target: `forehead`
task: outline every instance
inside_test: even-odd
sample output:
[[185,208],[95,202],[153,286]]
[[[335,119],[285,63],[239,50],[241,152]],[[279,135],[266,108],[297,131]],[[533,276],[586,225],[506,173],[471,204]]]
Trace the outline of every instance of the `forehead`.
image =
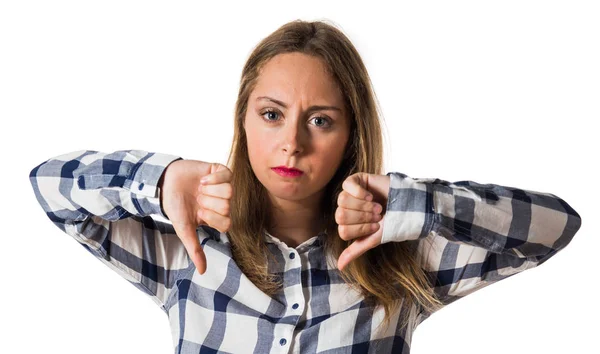
[[300,53],[283,53],[275,56],[265,63],[260,70],[257,82],[252,95],[255,97],[264,94],[271,94],[286,102],[290,102],[298,98],[299,95],[308,100],[323,100],[333,103],[341,103],[343,98],[338,85],[334,78],[329,72],[325,63],[320,58]]

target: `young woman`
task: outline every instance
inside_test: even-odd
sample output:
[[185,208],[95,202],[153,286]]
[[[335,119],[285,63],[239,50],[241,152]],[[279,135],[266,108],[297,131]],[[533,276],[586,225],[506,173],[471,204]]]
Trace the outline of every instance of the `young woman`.
[[[483,287],[543,263],[567,245],[581,226],[581,216],[562,199],[552,194],[469,181],[449,182],[435,178],[412,178],[400,172],[382,173],[383,150],[380,122],[368,73],[356,49],[342,32],[327,23],[296,21],[284,25],[257,45],[244,66],[236,108],[233,142],[227,166],[138,150],[124,150],[108,153],[86,150],[69,153],[46,160],[32,170],[29,177],[39,202],[53,223],[84,246],[92,254],[152,298],[170,319],[175,353],[225,352],[240,353],[409,353],[412,334],[417,325],[440,308]],[[152,219],[152,214],[170,219],[171,224]]]

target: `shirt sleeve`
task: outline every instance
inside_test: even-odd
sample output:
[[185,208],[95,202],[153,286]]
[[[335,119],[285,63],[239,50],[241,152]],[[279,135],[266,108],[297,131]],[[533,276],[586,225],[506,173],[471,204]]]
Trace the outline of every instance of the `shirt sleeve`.
[[50,220],[63,231],[71,236],[98,259],[145,293],[166,312],[165,305],[175,281],[192,263],[181,241],[177,236],[171,224],[155,220],[149,215],[156,214],[168,219],[161,208],[157,184],[163,172],[169,164],[182,158],[177,156],[136,150],[121,150],[110,153],[86,150],[80,150],[52,158],[33,168],[29,176],[36,198]]
[[566,246],[581,226],[581,219],[578,213],[562,199],[554,195],[492,184],[481,184],[471,181],[450,182],[434,178],[413,178],[398,172],[390,172],[390,187],[382,235],[382,243],[410,241],[416,247],[418,260],[432,281],[436,295],[446,305],[479,289],[520,272],[540,265]]

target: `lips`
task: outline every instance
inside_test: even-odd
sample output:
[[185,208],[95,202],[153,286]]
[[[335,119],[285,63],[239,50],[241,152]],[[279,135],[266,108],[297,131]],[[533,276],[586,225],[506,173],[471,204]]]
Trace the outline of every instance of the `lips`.
[[289,168],[285,166],[280,166],[272,168],[275,169],[281,170],[287,172],[299,173],[303,173],[304,172],[300,170],[292,167],[289,167]]
[[287,177],[297,177],[303,174],[304,173],[300,170],[293,168],[288,168],[280,166],[281,167],[278,167],[272,168],[273,171],[282,176]]

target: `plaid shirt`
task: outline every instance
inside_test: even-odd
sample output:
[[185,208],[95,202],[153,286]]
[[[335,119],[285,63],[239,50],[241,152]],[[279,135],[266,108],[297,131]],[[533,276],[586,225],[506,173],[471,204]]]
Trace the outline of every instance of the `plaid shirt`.
[[[316,235],[293,249],[266,232],[263,236],[279,264],[269,262],[269,271],[283,277],[284,290],[274,297],[265,295],[242,273],[233,260],[227,235],[207,226],[197,227],[197,233],[207,259],[207,271],[203,276],[198,273],[171,224],[153,219],[150,215],[166,216],[161,208],[157,183],[168,164],[182,157],[139,150],[124,150],[107,153],[81,150],[51,158],[32,169],[30,179],[37,199],[50,220],[98,259],[146,294],[167,314],[171,326],[175,353],[409,353],[412,334],[417,325],[432,314],[401,306],[399,311],[408,311],[410,325],[401,330],[396,328],[397,321],[386,328],[381,325],[384,313],[381,307],[372,308],[364,305],[360,295],[343,282],[332,256],[323,254],[322,241],[325,234]],[[495,282],[541,264],[567,245],[581,226],[581,217],[566,202],[555,195],[470,181],[450,182],[434,178],[414,179],[397,172],[390,172],[390,185],[381,248],[388,242],[414,242],[421,265],[435,281],[434,290],[445,305]]]

